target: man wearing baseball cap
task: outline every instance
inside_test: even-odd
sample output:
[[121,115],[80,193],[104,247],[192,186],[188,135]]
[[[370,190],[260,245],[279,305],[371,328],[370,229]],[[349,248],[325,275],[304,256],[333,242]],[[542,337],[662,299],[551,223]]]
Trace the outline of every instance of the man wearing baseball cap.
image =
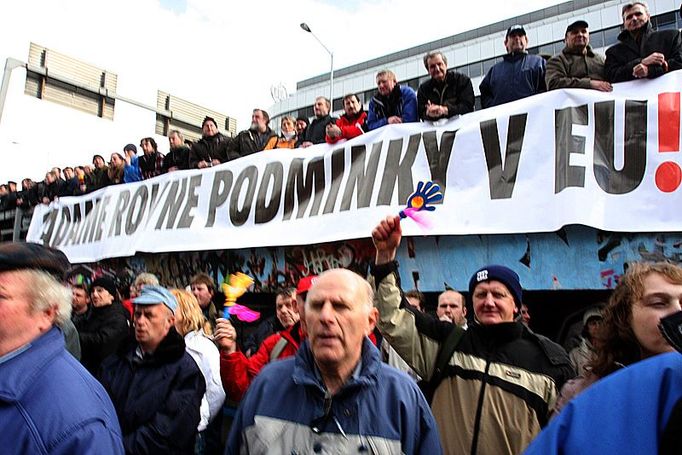
[[565,351],[553,342],[532,332],[519,321],[523,293],[518,274],[502,265],[488,265],[474,272],[469,282],[469,298],[475,317],[467,332],[449,323],[413,311],[403,303],[403,293],[399,285],[398,266],[395,257],[402,236],[399,216],[383,219],[371,233],[377,252],[370,279],[376,289],[375,302],[380,314],[378,325],[380,331],[407,363],[429,384],[433,394],[431,404],[445,453],[466,453],[483,455],[520,454],[546,423],[559,389],[564,382],[575,375]]
[[545,78],[545,62],[542,57],[527,53],[528,39],[524,27],[520,25],[512,25],[506,32],[504,43],[507,52],[502,61],[495,64],[488,72],[480,84],[481,104],[483,108],[495,106],[531,96],[546,91]]
[[103,388],[65,348],[64,337],[58,326],[69,318],[71,313],[71,292],[58,280],[70,266],[65,255],[60,251],[32,243],[1,243],[0,248],[0,423],[0,446],[3,453],[75,453],[123,454],[120,429],[112,403]]
[[588,23],[583,20],[578,20],[567,26],[565,37],[565,47],[561,52],[548,60],[545,77],[548,90],[564,88],[574,88],[593,89],[606,92],[612,91],[612,85],[605,80],[604,57],[599,54],[595,54],[589,44],[589,34]]
[[175,297],[166,289],[160,286],[148,285],[143,287],[140,295],[133,300],[134,310],[135,341],[103,361],[99,378],[113,401],[121,426],[126,453],[193,453],[197,426],[200,420],[200,405],[206,386],[204,378],[197,364],[185,350],[185,341],[174,328],[174,314],[177,304]]

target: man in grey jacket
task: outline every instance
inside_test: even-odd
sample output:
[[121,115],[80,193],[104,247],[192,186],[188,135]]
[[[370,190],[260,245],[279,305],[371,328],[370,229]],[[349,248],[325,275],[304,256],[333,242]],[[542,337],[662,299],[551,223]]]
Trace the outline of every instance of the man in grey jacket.
[[612,85],[605,80],[604,57],[593,52],[589,44],[589,36],[588,23],[583,20],[577,20],[567,27],[565,35],[565,46],[561,53],[554,56],[547,62],[545,79],[548,90],[567,88],[576,88],[593,89],[606,92],[612,91]]

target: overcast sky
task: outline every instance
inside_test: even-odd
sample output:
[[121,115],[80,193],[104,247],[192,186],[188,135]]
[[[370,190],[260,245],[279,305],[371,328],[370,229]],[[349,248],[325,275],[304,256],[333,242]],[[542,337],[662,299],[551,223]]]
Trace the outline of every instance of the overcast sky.
[[[295,0],[273,1],[161,0],[28,0],[7,2],[3,7],[3,24],[0,28],[0,57],[3,63],[8,56],[26,62],[30,41],[118,74],[118,94],[155,105],[157,88],[238,119],[238,129],[247,128],[252,107],[268,108],[273,104],[269,87],[282,83],[291,94],[295,91],[295,82],[329,71],[329,56],[314,38],[300,29],[299,24],[304,21],[334,53],[336,69],[562,2],[541,0],[482,0],[472,3],[447,0],[420,1],[408,0]],[[0,181],[19,177],[4,175],[0,164]],[[18,158],[2,154],[2,162]],[[54,138],[56,148],[61,146],[60,138]]]

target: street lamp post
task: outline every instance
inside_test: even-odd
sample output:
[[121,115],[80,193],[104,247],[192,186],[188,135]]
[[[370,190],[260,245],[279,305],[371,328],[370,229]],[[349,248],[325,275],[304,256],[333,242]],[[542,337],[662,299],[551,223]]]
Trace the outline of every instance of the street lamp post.
[[314,34],[308,25],[305,22],[300,24],[301,29],[311,34],[318,42],[328,53],[330,56],[330,63],[331,61],[330,69],[330,94],[329,99],[331,104],[330,115],[333,110],[333,86],[334,82],[333,78],[334,70],[334,55],[332,51]]

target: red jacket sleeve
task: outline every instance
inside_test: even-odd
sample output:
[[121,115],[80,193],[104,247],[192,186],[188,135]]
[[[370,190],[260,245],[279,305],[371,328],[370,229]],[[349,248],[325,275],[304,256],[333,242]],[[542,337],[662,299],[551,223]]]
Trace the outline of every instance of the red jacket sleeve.
[[270,360],[270,354],[275,345],[281,337],[280,333],[275,333],[264,340],[256,353],[252,356],[248,358],[240,351],[230,354],[221,353],[220,364],[220,370],[223,387],[229,400],[236,402],[240,401],[254,378]]

